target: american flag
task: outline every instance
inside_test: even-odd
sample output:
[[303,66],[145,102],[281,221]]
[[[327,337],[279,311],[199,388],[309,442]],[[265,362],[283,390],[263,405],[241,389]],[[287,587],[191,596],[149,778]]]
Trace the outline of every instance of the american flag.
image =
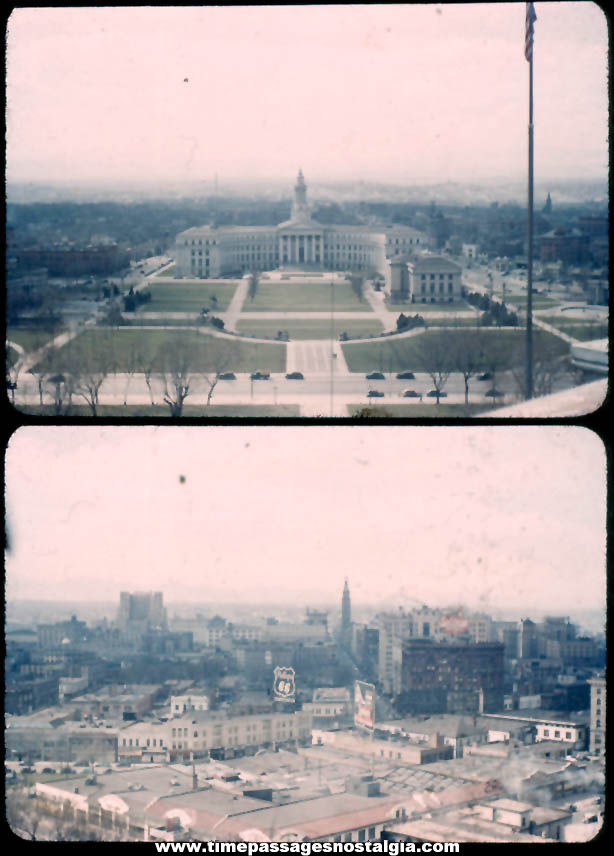
[[525,40],[525,57],[527,61],[531,62],[533,57],[533,45],[534,23],[537,19],[533,2],[527,2],[526,5]]

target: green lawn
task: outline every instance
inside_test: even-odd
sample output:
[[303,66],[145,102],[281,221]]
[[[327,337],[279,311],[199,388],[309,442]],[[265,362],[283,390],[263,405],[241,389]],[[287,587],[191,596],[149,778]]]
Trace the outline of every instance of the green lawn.
[[[151,302],[142,305],[142,311],[149,312],[193,312],[198,313],[204,306],[214,312],[226,311],[238,285],[237,281],[225,280],[175,280],[167,282],[149,280],[147,288],[152,296]],[[210,302],[213,294],[217,299],[217,305]]]
[[156,273],[155,276],[158,277],[173,277],[176,269],[176,265],[172,264],[163,270]]
[[53,337],[61,332],[60,328],[55,332],[48,330],[37,330],[19,327],[9,327],[6,332],[6,339],[22,346],[27,353],[34,351],[40,348],[50,341]]
[[482,405],[447,404],[443,403],[423,404],[388,404],[384,402],[374,406],[371,402],[367,405],[355,404],[347,405],[349,417],[360,417],[362,413],[365,418],[444,418],[449,417],[458,418],[475,416],[487,411],[488,406]]
[[586,341],[607,338],[609,333],[608,322],[584,322],[580,319],[568,319],[558,315],[556,316],[539,316],[540,319],[566,334],[581,341]]
[[[331,311],[331,281],[284,282],[275,282],[259,281],[256,294],[253,300],[248,296],[243,305],[243,311]],[[349,282],[342,281],[334,283],[334,310],[339,311],[371,311],[370,304],[365,300],[361,301],[352,290]]]
[[[547,308],[559,305],[562,302],[545,296],[532,294],[532,305],[533,309]],[[510,305],[514,307],[526,307],[527,301],[526,295],[506,295],[504,302],[506,305]]]
[[[376,342],[348,343],[342,344],[344,355],[350,371],[363,373],[383,366],[389,371],[411,370],[416,371],[427,371],[429,367],[424,364],[421,353],[423,338],[432,335],[437,336],[441,331],[437,330],[427,331],[418,335],[399,339],[391,338],[381,339]],[[490,344],[509,350],[522,344],[524,340],[524,330],[499,330],[495,328],[481,328],[486,351]],[[535,330],[535,342],[541,341],[550,343],[562,354],[568,352],[569,346],[553,334]]]
[[[331,335],[331,326],[329,320],[319,319],[312,320],[280,319],[275,320],[261,319],[252,319],[248,320],[238,320],[237,331],[247,335],[253,335],[257,337],[269,337],[274,338],[280,330],[286,331],[291,339],[329,339]],[[334,319],[333,336],[336,340],[343,331],[351,338],[370,335],[374,336],[382,332],[383,326],[375,317],[373,321],[358,319],[354,320]]]
[[142,371],[151,358],[154,370],[162,368],[170,347],[179,342],[189,350],[189,369],[198,372],[216,371],[218,354],[229,353],[229,360],[223,369],[238,372],[247,372],[257,369],[274,372],[286,371],[286,346],[282,343],[254,343],[237,338],[215,337],[192,330],[179,331],[165,330],[145,330],[137,328],[96,328],[83,332],[57,352],[53,371],[64,371],[75,365],[83,365],[90,360],[109,363],[113,372],[129,371],[134,367],[136,371]]
[[411,303],[409,302],[393,303],[386,301],[385,305],[388,310],[392,312],[402,312],[407,315],[413,315],[418,314],[422,315],[430,313],[447,313],[454,314],[460,311],[470,311],[475,308],[465,301],[453,303]]
[[425,319],[427,327],[446,327],[450,328],[463,327],[475,327],[479,326],[479,316],[477,315],[474,317],[469,318],[452,316],[440,318],[430,318]]
[[[271,417],[280,418],[294,418],[300,416],[300,407],[296,405],[223,405],[189,405],[189,397],[183,409],[183,416],[197,418],[267,418]],[[170,411],[169,406],[159,405],[100,405],[97,409],[98,415],[102,417],[159,418],[170,418]],[[54,415],[53,405],[23,406],[17,409],[24,413],[42,415]],[[65,416],[91,416],[90,408],[85,405],[73,405]]]

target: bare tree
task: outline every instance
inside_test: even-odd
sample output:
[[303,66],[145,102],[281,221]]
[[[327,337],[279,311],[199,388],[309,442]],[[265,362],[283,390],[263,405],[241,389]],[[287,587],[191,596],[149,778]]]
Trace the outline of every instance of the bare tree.
[[160,377],[163,384],[164,393],[163,400],[170,407],[171,417],[181,417],[185,400],[194,386],[193,375],[200,362],[199,358],[201,349],[200,345],[180,334],[172,338],[159,350],[157,362]]
[[[568,372],[570,367],[569,354],[561,349],[561,341],[553,337],[541,335],[538,333],[533,336],[533,390],[536,397],[550,394],[553,390],[555,383]],[[513,366],[512,373],[515,382],[522,395],[526,389],[526,347],[524,343],[515,348],[511,356]]]
[[96,416],[99,403],[99,391],[106,378],[115,368],[114,342],[111,331],[96,331],[99,335],[92,338],[88,337],[88,341],[81,340],[82,344],[75,343],[75,347],[68,352],[66,358],[69,365],[68,372],[73,381],[73,390],[75,394],[83,398],[90,409],[92,416]]
[[423,370],[428,373],[432,380],[436,396],[437,405],[439,405],[441,394],[454,367],[454,353],[451,344],[448,331],[441,329],[436,330],[430,330],[420,336],[418,348]]
[[218,338],[216,339],[215,346],[208,355],[207,364],[213,363],[213,370],[203,375],[205,383],[208,385],[207,400],[206,405],[209,406],[215,388],[222,374],[236,366],[238,354],[238,344],[235,342]]
[[6,372],[6,388],[10,391],[12,404],[15,404],[15,393],[20,372],[23,365],[23,358],[21,354],[17,354],[16,360],[10,359],[7,353]]
[[483,337],[480,328],[464,328],[459,326],[449,331],[449,338],[454,368],[462,375],[464,382],[465,405],[469,405],[469,382],[480,370],[484,360],[484,348]]
[[42,816],[38,808],[33,801],[29,800],[24,791],[16,791],[14,790],[7,793],[5,803],[6,820],[10,828],[19,836],[33,841],[39,839],[38,831],[42,820]]
[[36,379],[39,393],[39,402],[42,409],[43,404],[43,396],[45,392],[44,384],[49,375],[49,367],[53,360],[53,354],[56,347],[52,345],[49,345],[41,351],[40,359],[28,372]]

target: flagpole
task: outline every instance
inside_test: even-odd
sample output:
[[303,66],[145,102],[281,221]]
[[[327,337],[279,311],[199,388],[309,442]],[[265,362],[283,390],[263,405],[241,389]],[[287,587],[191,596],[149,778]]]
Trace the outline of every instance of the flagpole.
[[533,54],[533,44],[532,21],[531,22],[529,68],[529,114],[528,137],[528,236],[527,259],[527,305],[526,328],[526,399],[531,399],[533,395],[533,338],[532,331],[533,321],[532,314],[533,280],[533,192],[534,188],[533,163]]

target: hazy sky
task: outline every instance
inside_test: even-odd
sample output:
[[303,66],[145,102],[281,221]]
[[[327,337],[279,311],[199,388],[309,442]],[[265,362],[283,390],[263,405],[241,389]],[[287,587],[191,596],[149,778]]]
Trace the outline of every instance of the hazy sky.
[[528,615],[532,609],[568,612],[605,607],[605,453],[600,439],[586,429],[571,427],[285,427],[46,427],[21,428],[9,444],[6,463],[7,507],[11,551],[7,558],[7,598],[118,600],[120,590],[162,589],[166,601],[282,601],[299,603],[338,602],[346,575],[355,602],[376,603],[385,598],[413,598],[436,606],[462,602],[483,609],[518,606]]
[[[8,178],[16,180],[211,180],[237,177],[293,179],[300,164],[308,180],[365,178],[418,181],[477,180],[490,177],[522,179],[527,171],[528,64],[524,57],[525,3],[490,4],[204,7],[33,8],[13,10],[8,27],[7,109]],[[605,178],[607,169],[607,22],[601,9],[591,2],[535,3],[535,178]]]

